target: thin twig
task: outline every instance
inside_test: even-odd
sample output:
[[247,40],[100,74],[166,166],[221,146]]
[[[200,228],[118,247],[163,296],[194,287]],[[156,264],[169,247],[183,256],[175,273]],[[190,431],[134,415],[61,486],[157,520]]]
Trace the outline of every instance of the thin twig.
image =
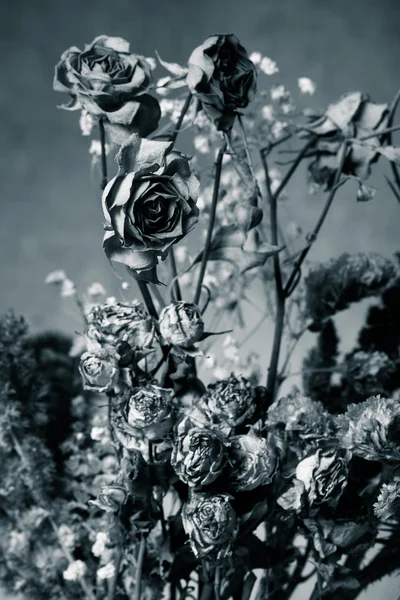
[[149,290],[147,282],[139,280],[137,282],[145,304],[148,312],[157,322],[158,320],[158,314]]
[[213,194],[212,202],[210,212],[209,223],[204,248],[202,253],[202,257],[196,291],[194,296],[193,303],[197,305],[200,299],[202,284],[205,273],[209,253],[211,245],[213,230],[215,222],[216,209],[218,201],[223,158],[226,148],[226,142],[224,142],[218,152],[215,164],[216,169]]
[[100,144],[101,146],[101,168],[102,174],[101,185],[101,189],[104,190],[106,186],[108,181],[107,166],[107,156],[106,149],[105,134],[104,123],[102,118],[100,118],[99,121]]
[[[277,189],[273,195],[276,201],[292,176],[309,149],[315,142],[315,137],[311,137],[307,142],[300,151],[296,159],[286,173]],[[266,152],[261,151],[264,156],[266,155]]]
[[119,572],[123,555],[123,549],[122,544],[117,547],[116,552],[114,564],[114,574],[111,581],[109,588],[108,596],[108,600],[114,600],[115,598],[117,587]]
[[192,94],[190,93],[187,97],[184,104],[177,122],[172,134],[170,138],[171,143],[174,145],[181,129],[182,124],[185,116],[189,108],[192,98]]
[[312,233],[308,237],[308,244],[302,251],[294,266],[291,274],[286,284],[284,291],[286,297],[289,297],[295,288],[294,282],[296,282],[296,278],[300,272],[302,264],[307,256],[312,245],[315,241],[325,220],[331,206],[340,182],[340,179],[347,155],[347,144],[346,140],[343,144],[341,152],[342,152],[339,164],[332,187],[324,207]]
[[174,280],[173,289],[176,302],[177,301],[182,301],[182,297],[179,283],[179,279],[177,276],[177,270],[175,258],[174,249],[175,248],[171,247],[170,252],[170,261],[172,276],[173,282]]

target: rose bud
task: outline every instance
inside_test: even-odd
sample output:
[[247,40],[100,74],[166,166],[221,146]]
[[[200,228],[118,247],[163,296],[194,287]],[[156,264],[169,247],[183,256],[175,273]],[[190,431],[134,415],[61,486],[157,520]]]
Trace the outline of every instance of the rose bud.
[[119,411],[120,415],[120,419],[117,424],[117,428],[123,430],[134,437],[139,439],[143,436],[150,441],[159,441],[166,437],[171,431],[174,423],[175,412],[172,397],[172,390],[162,388],[155,385],[150,384],[145,387],[139,388],[134,388],[123,393],[120,397]]
[[117,176],[109,182],[104,191],[102,201],[106,225],[106,232],[103,242],[104,251],[109,259],[126,265],[136,278],[157,283],[156,268],[159,257],[163,260],[167,257],[170,247],[189,233],[198,221],[199,211],[195,203],[198,195],[199,183],[191,172],[188,160],[185,156],[174,150],[172,142],[150,141],[133,134],[121,147],[116,157],[119,168]]
[[125,136],[137,131],[143,138],[153,132],[157,127],[161,113],[158,101],[147,92],[152,84],[152,74],[150,64],[143,56],[130,53],[129,43],[122,38],[103,35],[98,37],[82,51],[75,47],[71,47],[63,53],[55,72],[54,90],[68,93],[72,98],[71,104],[61,106],[70,110],[81,107],[90,114],[106,120],[111,124],[120,126],[119,131],[127,130]]
[[339,428],[339,435],[344,446],[354,454],[367,460],[386,461],[400,461],[400,404],[398,400],[386,399],[377,396],[370,398],[362,403],[349,405],[345,414],[337,417],[337,424]]
[[209,495],[205,494],[194,494],[189,502],[182,507],[182,520],[184,529],[189,538],[192,550],[196,557],[201,559],[206,558],[218,562],[232,554],[232,546],[237,533],[237,522],[235,513],[230,503],[230,496],[226,494]]
[[254,63],[250,60],[246,51],[235,35],[229,34],[227,35],[213,35],[193,51],[188,62],[187,84],[192,93],[201,101],[204,112],[214,123],[218,130],[227,131],[231,129],[235,118],[238,111],[246,107],[255,95],[257,71]]
[[124,486],[116,483],[102,487],[97,499],[93,501],[91,500],[88,502],[92,505],[94,505],[103,510],[107,512],[117,512],[123,505],[126,501],[128,496],[127,491]]
[[204,330],[204,324],[199,309],[195,304],[184,302],[176,302],[165,307],[160,314],[159,320],[160,332],[163,338],[170,344],[188,348],[192,346],[202,337]]
[[[225,463],[225,448],[223,436],[217,431],[201,427],[193,427],[177,436],[173,448],[171,459],[171,463],[178,476],[183,482],[192,487],[204,486],[213,482],[220,474]],[[187,421],[189,428],[191,421]]]
[[231,439],[231,444],[228,451],[228,461],[231,467],[229,474],[229,484],[232,489],[236,491],[249,491],[261,486],[271,483],[279,465],[279,453],[271,435],[268,440],[257,435],[253,431],[248,434],[237,436]]
[[216,419],[224,422],[233,428],[239,425],[250,422],[256,410],[256,390],[244,377],[240,376],[237,377],[232,374],[229,378],[217,382],[208,386],[206,394],[203,399],[207,406],[208,410]]
[[83,381],[84,389],[89,390],[96,391],[100,393],[109,391],[113,389],[117,383],[119,378],[118,355],[114,352],[110,351],[106,348],[95,349],[90,352],[86,352],[81,356],[79,368]]
[[335,505],[347,484],[349,453],[343,449],[333,450],[323,450],[319,449],[316,453],[304,459],[297,465],[296,472],[296,478],[304,484],[304,488],[310,505],[325,503]]
[[96,345],[117,347],[123,343],[128,343],[132,350],[137,350],[151,347],[154,341],[155,331],[153,320],[145,310],[142,303],[136,301],[131,303],[121,303],[100,305],[93,307],[89,314],[87,315],[85,335],[88,341],[89,345]]

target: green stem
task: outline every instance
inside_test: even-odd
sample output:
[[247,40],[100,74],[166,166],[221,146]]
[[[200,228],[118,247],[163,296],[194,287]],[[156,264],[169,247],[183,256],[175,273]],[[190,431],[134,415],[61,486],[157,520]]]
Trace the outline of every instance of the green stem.
[[193,303],[197,305],[200,299],[202,284],[205,273],[209,253],[211,245],[213,230],[215,222],[216,210],[218,199],[223,157],[226,149],[226,142],[224,142],[218,152],[215,164],[216,169],[213,194],[208,228],[204,248],[202,253],[202,257],[196,291],[194,296]]
[[[281,182],[277,189],[273,195],[276,201],[281,193],[296,170],[302,160],[305,156],[307,152],[314,143],[316,138],[312,137],[303,147],[300,151],[295,160],[290,167]],[[265,156],[266,153],[262,151],[262,154]]]
[[142,535],[140,542],[139,553],[137,563],[136,571],[135,590],[134,600],[141,600],[141,593],[142,573],[145,553],[146,547],[146,538]]
[[175,248],[171,247],[170,252],[170,260],[172,276],[174,282],[173,287],[174,294],[176,302],[177,301],[182,301],[182,297],[179,282],[179,280],[177,276],[177,270],[175,258],[174,249]]
[[106,151],[105,132],[103,119],[100,118],[99,121],[100,145],[101,143],[101,168],[102,172],[101,189],[104,190],[106,186],[108,181],[107,166],[107,155]]
[[117,587],[119,572],[123,555],[123,550],[122,545],[117,547],[114,565],[115,571],[110,584],[108,595],[108,600],[114,600],[115,598]]
[[359,142],[361,141],[365,141],[372,138],[379,137],[383,135],[391,134],[392,133],[400,130],[400,124],[399,126],[389,127],[385,129],[379,131],[379,130],[372,134],[369,134],[360,138],[355,138],[355,141]]
[[318,235],[328,213],[338,188],[344,165],[347,155],[347,142],[344,142],[341,151],[342,152],[339,164],[332,187],[324,207],[312,233],[308,237],[308,244],[302,251],[294,266],[291,274],[286,284],[284,291],[286,297],[290,296],[294,290],[298,281],[298,276],[300,273],[301,267]]
[[158,314],[149,290],[147,282],[139,280],[137,282],[145,304],[148,312],[157,322],[158,320]]

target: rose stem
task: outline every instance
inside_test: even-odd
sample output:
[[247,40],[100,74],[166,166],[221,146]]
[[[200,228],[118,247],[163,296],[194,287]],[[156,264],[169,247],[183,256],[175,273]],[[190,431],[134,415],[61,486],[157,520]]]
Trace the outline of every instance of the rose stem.
[[220,567],[217,566],[215,569],[214,584],[214,586],[215,600],[220,600]]
[[115,561],[114,565],[115,571],[109,587],[108,600],[114,600],[117,588],[118,577],[121,563],[123,554],[122,545],[121,545],[116,549]]
[[177,270],[175,256],[173,247],[171,247],[170,258],[170,263],[171,267],[172,277],[174,281],[173,288],[175,299],[177,301],[182,301],[182,297],[179,282],[177,275]]
[[[282,337],[284,324],[285,308],[285,296],[282,283],[282,277],[279,254],[277,252],[273,257],[276,297],[276,316],[272,351],[269,366],[267,380],[267,390],[270,398],[273,402],[276,384],[276,380]],[[278,244],[278,224],[277,195],[271,192],[269,173],[266,154],[261,151],[261,159],[265,175],[267,193],[270,209],[271,237],[271,242],[274,246]]]
[[147,282],[141,280],[137,280],[138,285],[147,309],[150,315],[158,322],[158,314],[149,290]]
[[170,137],[170,141],[172,142],[172,147],[173,147],[180,132],[183,121],[186,114],[190,106],[190,105],[192,98],[192,94],[190,93],[187,97],[181,111],[180,115],[173,131]]
[[224,142],[218,152],[215,164],[216,169],[213,194],[212,202],[210,212],[210,218],[205,242],[197,285],[193,303],[197,305],[199,301],[201,293],[202,285],[211,244],[212,236],[215,220],[216,210],[218,199],[223,157],[226,149],[226,142]]
[[297,168],[301,161],[305,156],[307,152],[314,143],[316,138],[313,136],[303,147],[300,151],[290,168],[285,175],[277,189],[274,193],[273,196],[277,199],[285,187]]
[[140,542],[139,552],[138,557],[136,571],[135,591],[134,600],[140,600],[141,596],[141,588],[142,572],[145,552],[146,546],[146,538],[142,535]]
[[302,264],[307,256],[312,245],[315,241],[325,220],[336,193],[347,155],[347,141],[345,141],[342,146],[341,151],[341,156],[332,187],[327,199],[325,205],[312,233],[307,236],[308,245],[303,249],[295,264],[291,274],[285,286],[284,292],[286,297],[290,296],[294,290],[299,280],[298,275],[300,271]]
[[105,144],[105,132],[103,119],[100,118],[99,121],[100,145],[101,143],[101,168],[102,172],[101,189],[104,190],[108,182],[107,167],[106,142]]

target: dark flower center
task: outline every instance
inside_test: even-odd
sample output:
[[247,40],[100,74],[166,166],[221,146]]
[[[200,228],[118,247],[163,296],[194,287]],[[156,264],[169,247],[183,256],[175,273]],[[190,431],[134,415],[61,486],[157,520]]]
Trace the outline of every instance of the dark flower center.
[[232,46],[225,43],[220,50],[219,55],[219,68],[224,77],[228,77],[233,74],[235,70],[236,62],[234,52]]

